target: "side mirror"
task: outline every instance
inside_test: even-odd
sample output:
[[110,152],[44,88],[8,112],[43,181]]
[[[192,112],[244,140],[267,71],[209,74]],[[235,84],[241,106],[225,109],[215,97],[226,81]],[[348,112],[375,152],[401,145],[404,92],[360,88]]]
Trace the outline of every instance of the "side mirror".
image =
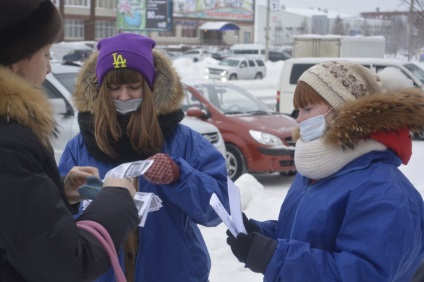
[[198,118],[203,120],[207,120],[210,116],[210,115],[208,112],[208,111],[200,109],[199,107],[191,107],[187,109],[186,115],[189,117],[193,117]]

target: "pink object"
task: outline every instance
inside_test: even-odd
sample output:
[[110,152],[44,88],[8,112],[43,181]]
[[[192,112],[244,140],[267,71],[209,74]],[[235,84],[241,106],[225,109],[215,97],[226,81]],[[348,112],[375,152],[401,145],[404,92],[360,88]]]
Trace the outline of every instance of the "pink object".
[[116,280],[118,282],[125,282],[127,281],[123,272],[119,264],[118,257],[115,249],[114,244],[107,230],[100,224],[94,221],[87,220],[77,221],[77,227],[86,231],[94,236],[101,244],[109,255],[115,274]]

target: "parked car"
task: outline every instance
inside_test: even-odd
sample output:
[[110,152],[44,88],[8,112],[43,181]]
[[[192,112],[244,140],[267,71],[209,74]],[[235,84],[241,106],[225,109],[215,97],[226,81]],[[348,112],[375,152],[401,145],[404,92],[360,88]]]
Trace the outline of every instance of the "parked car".
[[291,55],[284,51],[280,50],[270,50],[268,53],[268,60],[272,62],[283,61],[284,61],[291,58]]
[[186,96],[181,106],[188,116],[195,117],[213,124],[218,127],[225,141],[228,175],[234,181],[242,174],[246,172],[253,173],[263,173],[278,172],[282,175],[291,175],[295,174],[294,155],[294,143],[291,136],[292,131],[296,125],[296,120],[286,115],[277,113],[253,95],[242,88],[232,84],[212,81],[197,82],[185,81],[185,90]]
[[92,49],[75,49],[63,56],[62,61],[65,64],[74,64],[81,65],[83,64],[85,60],[87,60],[89,56],[93,53],[94,50]]
[[227,57],[221,61],[215,66],[210,67],[206,68],[206,74],[205,78],[210,79],[224,81],[230,80],[245,79],[261,79],[266,76],[266,67],[262,59],[242,57]]
[[232,55],[230,54],[229,50],[225,49],[226,50],[223,50],[211,53],[211,57],[215,59],[216,60],[222,61],[224,59]]
[[186,51],[178,58],[189,58],[193,60],[193,62],[198,62],[203,60],[204,58],[212,56],[211,55],[209,52],[209,51],[202,49],[191,49]]
[[[424,90],[424,70],[412,62],[394,59],[376,58],[337,58],[315,57],[304,57],[300,58],[293,58],[286,61],[284,63],[283,69],[280,75],[276,98],[276,108],[278,112],[284,113],[293,117],[297,117],[297,112],[293,106],[293,101],[294,91],[298,80],[302,73],[315,64],[330,60],[347,60],[358,63],[376,72],[378,72],[387,67],[393,67],[399,69],[408,78],[412,81],[414,86],[423,90]],[[414,133],[413,137],[416,139],[424,140],[424,132],[419,133]]]
[[[57,125],[57,134],[52,138],[52,142],[56,161],[59,162],[60,158],[67,143],[74,136],[79,133],[79,128],[77,120],[77,110],[74,106],[71,99],[75,86],[77,74],[81,67],[66,65],[56,63],[52,63],[52,72],[48,74],[43,84],[43,88],[50,101],[53,106],[55,118]],[[181,123],[199,132],[226,157],[225,145],[222,136],[217,128],[213,125],[194,118],[185,117]]]

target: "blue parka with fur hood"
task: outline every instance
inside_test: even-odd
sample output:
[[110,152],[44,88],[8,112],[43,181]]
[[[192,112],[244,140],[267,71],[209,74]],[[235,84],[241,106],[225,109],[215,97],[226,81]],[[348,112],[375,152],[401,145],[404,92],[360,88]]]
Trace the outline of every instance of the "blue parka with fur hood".
[[[167,58],[160,53],[153,50],[155,69],[155,77],[153,88],[153,94],[158,111],[158,118],[164,137],[163,153],[170,155],[180,168],[179,180],[169,185],[158,185],[148,182],[142,177],[138,177],[138,191],[155,193],[162,201],[163,206],[158,211],[150,212],[144,227],[139,227],[127,241],[120,253],[120,263],[124,267],[124,254],[128,261],[135,260],[133,281],[178,282],[176,281],[193,282],[208,281],[211,263],[207,248],[197,225],[216,226],[222,222],[209,204],[210,196],[215,193],[228,210],[227,177],[225,158],[202,135],[179,123],[184,116],[180,109],[181,100],[184,96],[182,85],[176,72]],[[97,146],[90,128],[92,121],[92,101],[96,98],[97,84],[95,73],[97,54],[94,54],[84,65],[79,75],[74,101],[79,111],[79,124],[81,133],[69,142],[61,158],[59,166],[60,171],[63,176],[75,165],[98,167],[102,179],[108,170],[124,162],[133,161],[148,158],[134,152],[122,150],[118,158],[112,160],[103,154]],[[114,281],[114,274],[111,268],[108,273],[96,281]]]
[[[278,220],[262,222],[251,220],[260,228],[260,232],[273,247],[267,252],[253,245],[246,262],[246,266],[260,265],[261,260],[270,262],[264,267],[264,281],[363,281],[382,282],[393,281],[404,282],[409,281],[424,258],[424,206],[422,197],[398,167],[409,160],[411,140],[407,129],[418,131],[424,129],[424,96],[420,90],[409,89],[387,93],[379,93],[348,102],[334,110],[334,116],[322,137],[306,143],[299,139],[299,130],[295,130],[296,148],[299,155],[298,172],[282,205]],[[320,170],[323,177],[304,176],[316,173]],[[307,161],[301,164],[303,155]]]

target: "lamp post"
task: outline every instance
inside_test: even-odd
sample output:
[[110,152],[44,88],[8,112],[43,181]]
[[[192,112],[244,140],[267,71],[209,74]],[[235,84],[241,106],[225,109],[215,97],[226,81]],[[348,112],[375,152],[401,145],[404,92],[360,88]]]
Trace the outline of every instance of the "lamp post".
[[408,19],[408,59],[410,62],[412,55],[412,35],[413,37],[412,30],[413,26],[414,4],[414,0],[411,0],[410,5],[410,7]]
[[265,61],[267,61],[269,56],[268,57],[269,41],[269,33],[270,9],[270,0],[267,0],[266,15],[266,24],[265,41]]

